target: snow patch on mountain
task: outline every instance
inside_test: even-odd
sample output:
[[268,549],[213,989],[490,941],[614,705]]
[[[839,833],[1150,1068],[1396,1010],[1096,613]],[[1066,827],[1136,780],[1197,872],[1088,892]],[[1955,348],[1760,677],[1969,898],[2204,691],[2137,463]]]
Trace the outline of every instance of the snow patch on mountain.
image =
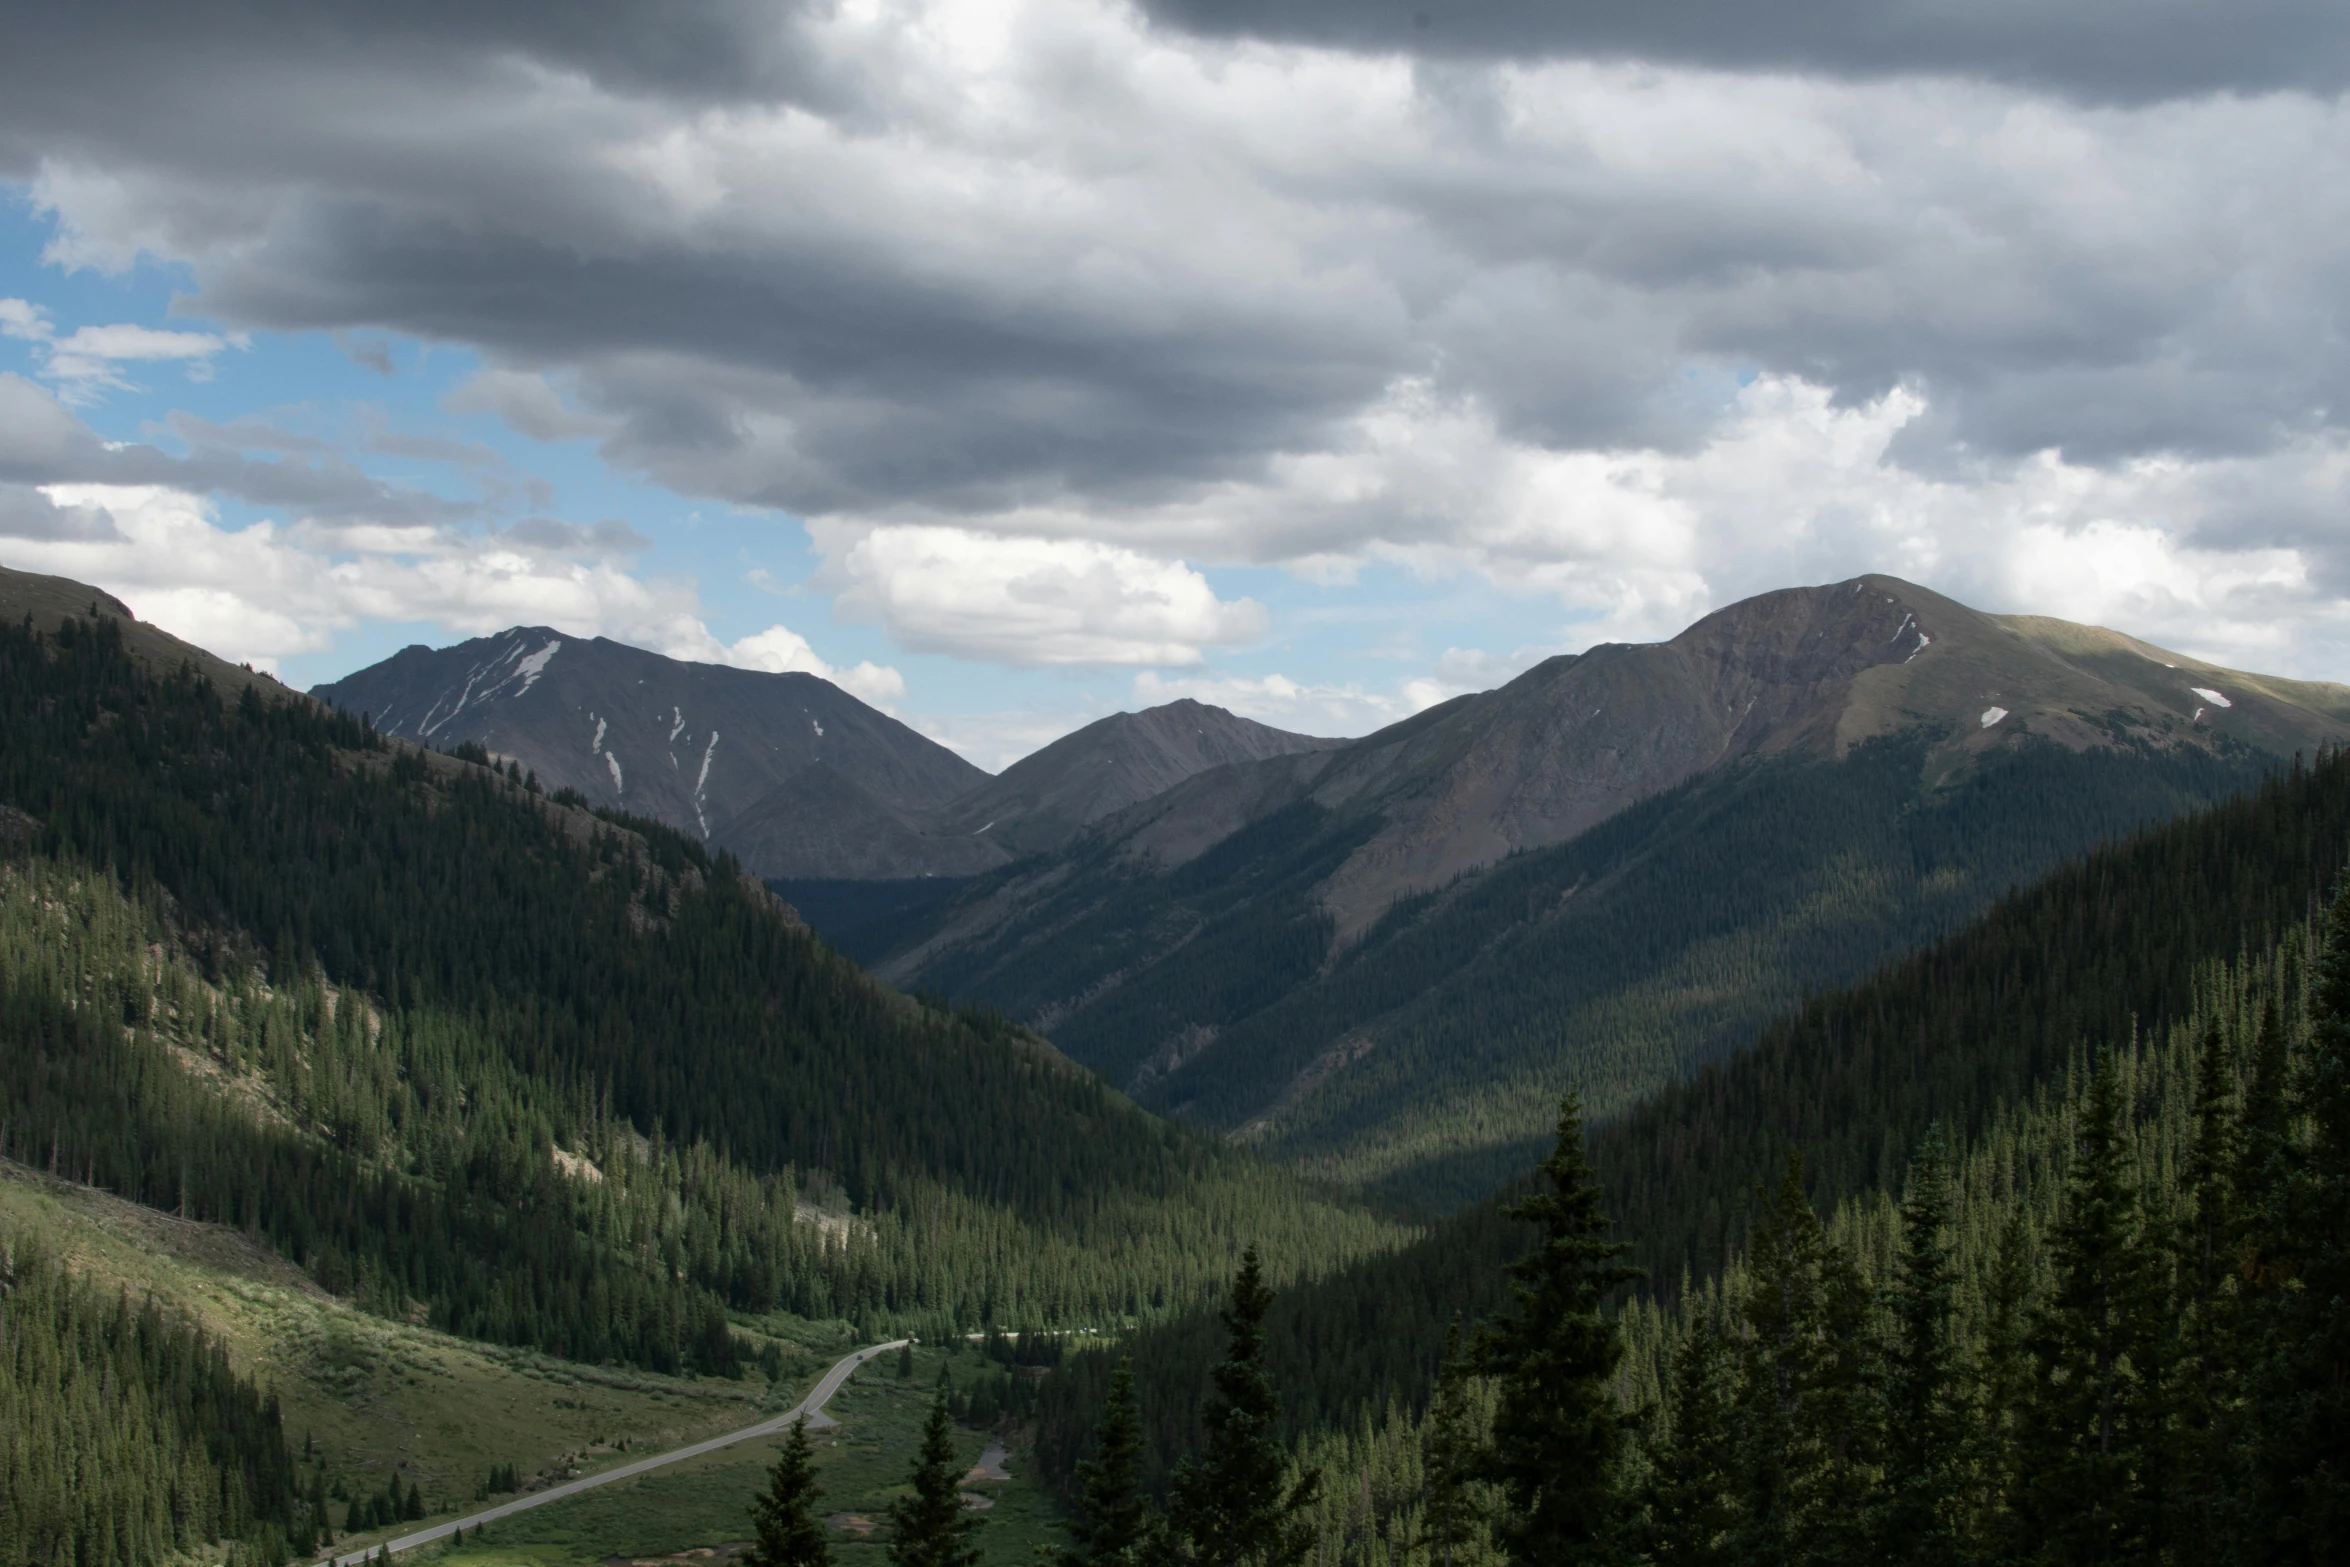
[[554,655],[562,646],[561,640],[549,640],[544,647],[520,661],[516,666],[515,674],[520,677],[521,682],[514,695],[518,696],[526,693],[539,679]]

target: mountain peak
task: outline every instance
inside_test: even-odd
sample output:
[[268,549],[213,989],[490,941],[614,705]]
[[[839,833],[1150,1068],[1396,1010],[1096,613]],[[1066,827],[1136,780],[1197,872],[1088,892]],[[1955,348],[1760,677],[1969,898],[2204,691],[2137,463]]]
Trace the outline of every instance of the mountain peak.
[[889,810],[927,810],[964,792],[987,776],[955,754],[816,676],[772,673],[673,659],[601,637],[583,638],[548,626],[519,626],[443,649],[411,648],[312,693],[346,710],[370,712],[381,732],[445,747],[465,739],[534,770],[547,788],[570,787],[595,801],[661,820],[706,838],[801,771],[822,762]]
[[1121,712],[1095,721],[1031,754],[950,807],[944,814],[943,830],[978,832],[984,823],[995,823],[991,836],[1011,855],[1058,847],[1088,826],[1209,770],[1231,764],[1336,749],[1348,743],[1282,731],[1187,696],[1137,712]]

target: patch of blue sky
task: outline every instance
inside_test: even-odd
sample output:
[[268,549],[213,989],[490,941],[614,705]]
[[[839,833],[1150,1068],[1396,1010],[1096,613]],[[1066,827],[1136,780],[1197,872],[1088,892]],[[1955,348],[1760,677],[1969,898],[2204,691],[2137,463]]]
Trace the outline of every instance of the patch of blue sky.
[[[880,626],[837,615],[807,532],[791,517],[688,497],[611,466],[589,438],[543,442],[517,432],[494,414],[450,412],[448,395],[482,367],[472,349],[379,333],[253,332],[201,360],[123,360],[110,384],[84,382],[74,410],[99,436],[183,455],[199,439],[234,446],[263,461],[346,462],[375,479],[449,502],[454,531],[478,538],[539,515],[584,528],[615,520],[648,542],[623,563],[642,582],[682,585],[711,633],[728,644],[781,622],[837,668],[865,661],[898,668],[908,685],[902,708],[936,719],[942,734],[1004,714],[1044,736],[1133,704],[1153,680],[1196,683],[1288,681],[1365,698],[1316,726],[1359,732],[1403,711],[1403,686],[1452,648],[1507,658],[1521,649],[1555,647],[1565,636],[1556,599],[1507,593],[1476,572],[1428,579],[1394,563],[1365,562],[1345,581],[1315,581],[1279,567],[1200,566],[1221,600],[1253,599],[1267,608],[1268,635],[1249,645],[1208,648],[1201,663],[1142,673],[1129,665],[1023,668],[901,647]],[[24,298],[47,315],[58,339],[80,328],[119,324],[229,336],[206,312],[189,273],[144,259],[118,272],[67,270],[44,259],[52,222],[21,199],[0,200],[0,297]],[[296,687],[333,679],[418,641],[441,646],[483,629],[385,617],[333,628],[329,646],[283,656],[280,674]],[[216,494],[208,498],[223,529],[299,522],[287,509]],[[41,341],[0,337],[0,367],[56,386]],[[345,559],[328,529],[309,546],[330,560]]]

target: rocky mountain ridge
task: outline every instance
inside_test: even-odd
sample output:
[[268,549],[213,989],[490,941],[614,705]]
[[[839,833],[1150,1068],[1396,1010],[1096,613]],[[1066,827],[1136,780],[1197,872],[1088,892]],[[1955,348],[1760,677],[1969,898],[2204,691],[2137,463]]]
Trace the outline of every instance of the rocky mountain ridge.
[[1191,700],[1098,720],[991,777],[942,746],[814,675],[765,673],[673,659],[601,638],[577,638],[547,627],[521,627],[440,650],[415,646],[312,693],[343,710],[368,713],[383,733],[443,747],[469,740],[536,772],[546,789],[573,788],[590,801],[650,816],[734,850],[751,871],[772,878],[885,879],[973,875],[1064,844],[1093,823],[1208,768],[1332,747],[1342,743],[1293,735]]

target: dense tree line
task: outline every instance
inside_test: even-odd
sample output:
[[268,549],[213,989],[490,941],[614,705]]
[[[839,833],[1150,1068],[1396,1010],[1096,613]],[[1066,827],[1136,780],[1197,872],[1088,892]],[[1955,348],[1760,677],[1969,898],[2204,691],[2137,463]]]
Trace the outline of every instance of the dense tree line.
[[[1571,1102],[1553,1155],[1506,1214],[1533,1227],[1494,1313],[1443,1369],[1435,1399],[1295,1443],[1289,1473],[1331,1480],[1309,1513],[1321,1563],[1703,1564],[2323,1563],[2350,1551],[2350,893],[2342,897],[2315,963],[2299,931],[2231,965],[2203,965],[2191,1010],[2157,1035],[2106,1042],[2059,1083],[2002,1113],[1966,1143],[1929,1127],[1898,1182],[1819,1213],[1794,1158],[1755,1196],[1755,1223],[1725,1270],[1666,1299],[1637,1297]],[[1103,1440],[1125,1449],[1134,1417],[1112,1400]]]
[[1290,1177],[1149,1118],[1001,1018],[922,1005],[875,985],[699,844],[653,824],[598,819],[536,796],[521,778],[379,741],[361,722],[296,700],[224,699],[190,671],[148,671],[105,620],[65,623],[54,638],[0,626],[0,798],[38,823],[7,868],[0,936],[0,1151],[149,1203],[261,1233],[330,1287],[469,1335],[669,1368],[732,1369],[737,1353],[725,1313],[776,1309],[941,1330],[948,1322],[1032,1325],[1151,1315],[1200,1297],[1250,1234],[1280,1233],[1302,1268],[1381,1244],[1393,1227],[1318,1200]]
[[288,1550],[310,1550],[319,1520],[284,1439],[276,1400],[233,1372],[222,1345],[149,1302],[104,1293],[62,1267],[33,1235],[0,1238],[0,1567],[99,1567],[118,1562],[157,1562],[232,1543],[247,1560],[275,1567]]

